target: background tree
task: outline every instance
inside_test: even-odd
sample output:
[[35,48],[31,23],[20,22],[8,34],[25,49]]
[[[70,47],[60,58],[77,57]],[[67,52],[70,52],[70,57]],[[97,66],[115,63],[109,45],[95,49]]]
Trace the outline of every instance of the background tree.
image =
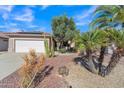
[[75,46],[75,50],[77,50],[77,52],[83,52],[84,48],[84,44],[82,42],[81,35],[80,31],[76,31],[78,32],[76,33],[74,38]]
[[67,45],[68,41],[72,42],[76,33],[77,32],[75,23],[74,22],[73,18],[69,18],[65,15],[61,16],[57,16],[53,18],[52,22],[52,26],[53,36],[57,43],[58,43],[57,47],[58,45],[59,49],[64,47],[64,43],[65,44]]

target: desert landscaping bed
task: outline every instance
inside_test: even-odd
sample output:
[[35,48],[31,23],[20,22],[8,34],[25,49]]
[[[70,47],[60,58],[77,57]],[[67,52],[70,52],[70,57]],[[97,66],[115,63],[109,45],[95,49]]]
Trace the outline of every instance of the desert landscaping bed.
[[[109,75],[105,77],[106,78],[94,74],[88,71],[83,67],[79,65],[75,65],[73,60],[76,56],[77,58],[77,54],[74,54],[70,55],[64,55],[58,56],[51,58],[46,59],[46,63],[45,66],[47,66],[52,67],[52,68],[49,75],[48,75],[35,87],[42,88],[66,88],[71,86],[71,87],[75,88],[92,87],[124,87],[124,61],[123,63],[124,58],[122,58],[122,59],[119,63]],[[0,81],[0,87],[7,88],[19,88],[19,79],[18,70],[7,77]],[[58,73],[58,68],[62,66],[66,66],[69,70],[69,75],[64,77],[60,76]],[[106,62],[110,59],[107,58],[111,57],[107,55],[104,61]]]

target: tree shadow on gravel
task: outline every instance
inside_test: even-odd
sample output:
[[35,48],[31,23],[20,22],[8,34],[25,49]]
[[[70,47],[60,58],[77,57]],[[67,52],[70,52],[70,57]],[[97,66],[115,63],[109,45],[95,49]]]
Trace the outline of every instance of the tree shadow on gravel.
[[84,60],[82,57],[76,57],[75,59],[74,57],[74,62],[76,66],[78,64],[84,67],[86,69],[91,72],[91,70],[89,66]]
[[44,80],[44,78],[50,75],[52,70],[55,68],[52,66],[46,65],[48,66],[43,67],[45,68],[36,74],[38,75],[36,75],[34,81],[32,85],[34,85],[31,87],[35,87],[39,85],[38,84]]
[[[78,64],[82,66],[89,71],[92,72],[92,71],[89,64],[88,65],[88,61],[86,59],[88,58],[84,57],[81,56],[79,57],[74,58],[74,63],[77,64]],[[106,66],[102,65],[101,68],[101,73],[98,73],[100,76],[105,77],[108,73]],[[99,69],[99,63],[98,62],[94,60],[93,62],[95,66],[96,69]]]

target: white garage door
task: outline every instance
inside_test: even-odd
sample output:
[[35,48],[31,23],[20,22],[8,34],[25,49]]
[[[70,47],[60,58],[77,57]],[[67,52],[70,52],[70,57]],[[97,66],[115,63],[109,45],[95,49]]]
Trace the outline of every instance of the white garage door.
[[30,49],[35,49],[36,52],[45,53],[45,50],[44,41],[39,41],[25,40],[16,40],[15,43],[15,52],[29,52]]

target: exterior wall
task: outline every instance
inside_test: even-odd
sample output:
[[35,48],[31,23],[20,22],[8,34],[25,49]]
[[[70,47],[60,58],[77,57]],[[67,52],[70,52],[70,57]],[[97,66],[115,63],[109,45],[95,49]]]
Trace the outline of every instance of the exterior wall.
[[9,52],[13,52],[14,50],[14,38],[9,38],[8,51]]
[[2,38],[0,38],[0,51],[7,51],[8,49],[8,39]]
[[15,38],[9,38],[9,46],[8,51],[11,52],[15,52],[15,41],[18,40],[46,40],[44,39],[48,40],[48,44],[50,48],[51,47],[50,42],[50,38],[44,38],[46,39],[42,38],[24,38],[18,37],[20,38],[17,37]]

